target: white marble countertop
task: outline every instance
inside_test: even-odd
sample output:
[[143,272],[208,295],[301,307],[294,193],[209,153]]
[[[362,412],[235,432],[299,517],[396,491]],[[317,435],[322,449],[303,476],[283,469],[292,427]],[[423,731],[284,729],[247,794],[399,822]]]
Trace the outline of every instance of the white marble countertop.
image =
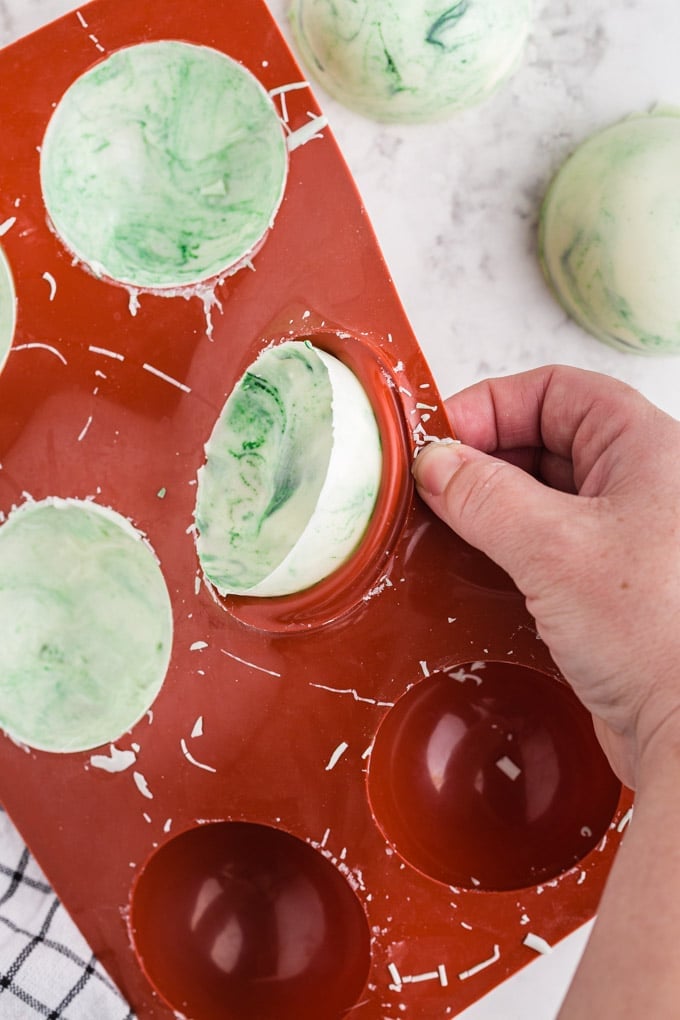
[[[536,259],[536,230],[539,205],[551,177],[568,154],[590,134],[632,112],[646,110],[656,103],[680,106],[680,66],[677,60],[680,14],[679,0],[591,0],[587,5],[571,0],[537,0],[536,21],[522,66],[509,83],[483,105],[444,123],[410,127],[377,125],[343,108],[319,89],[315,90],[357,183],[408,316],[444,395],[488,375],[504,374],[556,361],[604,372],[630,382],[667,411],[680,418],[680,359],[624,354],[604,346],[570,322],[547,290]],[[585,940],[580,931],[464,1013],[469,1020],[552,1020]],[[77,7],[71,0],[0,0],[0,44],[4,44]],[[267,0],[290,42],[286,13],[289,0]]]

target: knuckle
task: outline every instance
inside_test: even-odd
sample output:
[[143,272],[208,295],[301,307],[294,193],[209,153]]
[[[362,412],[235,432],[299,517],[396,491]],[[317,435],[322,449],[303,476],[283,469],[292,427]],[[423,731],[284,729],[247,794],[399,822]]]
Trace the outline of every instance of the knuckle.
[[[502,461],[472,461],[464,466],[453,480],[453,489],[452,496],[457,506],[457,516],[462,524],[476,523],[482,521],[487,525],[490,517],[502,519],[509,511],[508,500],[503,498],[501,489],[510,466]],[[455,492],[459,484],[462,492]]]

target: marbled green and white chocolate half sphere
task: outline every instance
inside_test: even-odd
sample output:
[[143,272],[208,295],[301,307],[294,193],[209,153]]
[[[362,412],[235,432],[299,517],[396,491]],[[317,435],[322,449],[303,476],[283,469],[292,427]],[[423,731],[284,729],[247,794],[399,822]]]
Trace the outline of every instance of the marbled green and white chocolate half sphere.
[[87,750],[116,740],[143,717],[162,687],[171,654],[173,624],[170,600],[158,560],[139,534],[121,515],[88,501],[49,499],[16,508],[0,528],[0,726],[12,737],[36,749],[61,753]]
[[196,504],[197,550],[205,575],[221,595],[283,596],[307,589],[330,574],[352,555],[366,530],[376,504],[382,473],[382,451],[378,426],[368,397],[354,373],[343,362],[304,341],[288,341],[265,350],[246,372],[227,401],[207,445],[205,465],[200,469]]
[[304,64],[330,95],[362,114],[384,122],[414,122],[436,120],[483,101],[517,68],[532,21],[533,0],[338,0],[294,0],[291,9],[292,29]]
[[582,327],[601,340],[620,349],[648,354],[680,353],[680,285],[677,278],[680,265],[680,114],[672,109],[655,113],[630,117],[592,136],[564,163],[549,188],[542,207],[539,245],[542,264],[548,281],[564,308]]
[[76,80],[64,94],[49,123],[42,146],[41,175],[44,200],[55,230],[69,249],[96,274],[142,289],[159,290],[190,286],[234,270],[253,254],[272,225],[284,193],[288,162],[284,132],[273,103],[263,87],[246,68],[217,50],[173,40],[136,45],[114,53]]

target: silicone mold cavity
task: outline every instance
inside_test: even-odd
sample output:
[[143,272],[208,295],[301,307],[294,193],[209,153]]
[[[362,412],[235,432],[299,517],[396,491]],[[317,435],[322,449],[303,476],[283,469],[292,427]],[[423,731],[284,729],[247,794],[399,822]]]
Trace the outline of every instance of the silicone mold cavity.
[[346,881],[319,853],[295,837],[274,828],[245,822],[216,822],[189,830],[169,841],[152,856],[138,878],[132,899],[131,926],[135,946],[147,975],[170,1005],[197,1020],[336,1020],[358,1000],[369,970],[369,931],[363,910]]
[[368,784],[375,818],[403,858],[426,875],[448,885],[489,890],[508,890],[542,883],[571,868],[599,843],[613,818],[621,790],[597,742],[589,716],[565,684],[524,666],[493,661],[455,666],[414,686],[390,711],[380,727],[372,754]]

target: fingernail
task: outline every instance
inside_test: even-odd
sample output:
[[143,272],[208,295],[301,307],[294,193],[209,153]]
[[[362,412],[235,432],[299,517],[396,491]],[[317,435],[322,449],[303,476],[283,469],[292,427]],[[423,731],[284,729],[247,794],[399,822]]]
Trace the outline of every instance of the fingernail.
[[413,474],[417,485],[420,490],[433,496],[439,496],[443,492],[450,480],[463,463],[464,458],[459,444],[433,443],[423,449],[416,458],[413,465]]

